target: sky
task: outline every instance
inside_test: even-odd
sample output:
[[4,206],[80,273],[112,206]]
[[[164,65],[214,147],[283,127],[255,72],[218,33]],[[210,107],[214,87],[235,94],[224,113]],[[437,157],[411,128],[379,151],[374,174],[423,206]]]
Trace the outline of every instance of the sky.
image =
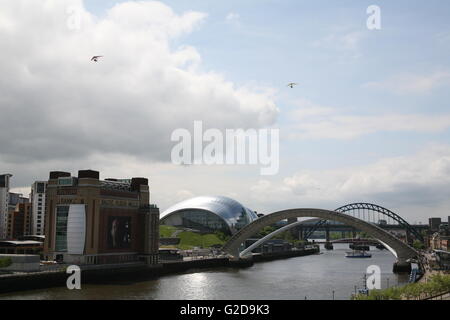
[[[430,216],[446,218],[450,212],[450,2],[443,0],[302,1],[298,0],[192,1],[39,0],[1,0],[0,8],[0,173],[13,173],[13,191],[27,194],[34,180],[47,180],[49,171],[60,170],[76,173],[81,169],[100,170],[102,178],[127,178],[139,176],[149,177],[152,200],[163,210],[178,202],[199,195],[222,195],[231,197],[259,212],[268,213],[283,209],[305,207],[333,209],[352,202],[371,202],[390,209],[412,223],[425,223]],[[203,121],[206,128],[229,129],[278,129],[280,133],[280,167],[277,175],[263,176],[256,165],[174,165],[171,160],[171,134],[178,128],[192,129],[194,121]],[[378,5],[381,15],[381,30],[368,30],[367,23],[369,5]],[[90,61],[93,55],[105,55],[97,64]],[[293,88],[286,87],[289,82],[299,83]]]

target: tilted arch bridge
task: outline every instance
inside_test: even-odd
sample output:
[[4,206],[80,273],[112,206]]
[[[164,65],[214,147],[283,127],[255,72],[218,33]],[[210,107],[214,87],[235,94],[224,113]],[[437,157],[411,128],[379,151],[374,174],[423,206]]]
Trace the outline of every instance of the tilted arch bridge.
[[[368,234],[382,243],[397,257],[397,264],[398,268],[406,268],[410,266],[409,259],[415,258],[419,255],[417,251],[388,232],[375,225],[349,215],[339,213],[334,211],[319,209],[308,209],[291,209],[273,213],[260,218],[246,226],[233,235],[227,243],[223,246],[222,250],[237,259],[241,256],[239,250],[244,241],[255,234],[263,228],[271,225],[281,220],[292,218],[308,217],[312,217],[340,222],[351,226]],[[297,224],[293,224],[285,227],[286,228],[295,226]]]
[[[373,219],[371,219],[370,212],[379,214],[378,219],[381,220],[380,215],[384,218],[386,222],[392,221],[396,223],[403,229],[408,233],[414,235],[414,237],[424,243],[424,239],[421,233],[412,226],[405,220],[402,217],[390,210],[381,206],[369,203],[353,203],[338,208],[333,211],[347,214],[359,219],[369,222],[375,223],[376,221],[375,214],[372,215]],[[305,239],[309,238],[317,229],[327,224],[327,220],[320,220],[306,231],[304,235]]]

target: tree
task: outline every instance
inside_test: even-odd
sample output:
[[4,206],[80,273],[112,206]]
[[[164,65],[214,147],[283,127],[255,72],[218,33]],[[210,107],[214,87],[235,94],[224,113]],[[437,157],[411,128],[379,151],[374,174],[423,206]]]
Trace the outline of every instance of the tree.
[[273,226],[265,226],[255,237],[262,238],[270,234],[278,229],[279,228],[277,228]]
[[0,258],[0,268],[5,268],[9,267],[12,263],[12,262],[11,258]]
[[228,235],[221,231],[216,231],[215,234],[219,240],[223,241],[224,243],[228,241],[228,240],[232,237]]
[[425,248],[424,244],[419,240],[415,240],[413,243],[413,247],[418,250],[421,250]]
[[368,296],[360,294],[353,297],[354,300],[387,300],[410,299],[425,299],[425,298],[446,293],[450,291],[450,275],[445,275],[439,274],[431,277],[427,283],[422,282],[409,284],[401,287],[393,287],[383,290],[372,290]]

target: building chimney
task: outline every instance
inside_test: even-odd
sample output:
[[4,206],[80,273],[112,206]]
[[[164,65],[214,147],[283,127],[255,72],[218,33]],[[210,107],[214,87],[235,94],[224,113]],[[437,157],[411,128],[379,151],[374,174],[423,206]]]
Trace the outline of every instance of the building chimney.
[[78,173],[78,178],[81,179],[85,178],[90,179],[94,179],[99,180],[100,176],[100,174],[98,171],[90,170],[80,170]]
[[148,186],[149,184],[149,180],[145,178],[132,178],[131,187],[131,191],[139,191],[141,185],[145,185]]
[[52,172],[50,172],[49,180],[50,178],[50,180],[54,180],[62,177],[71,177],[71,173],[66,172],[54,171]]

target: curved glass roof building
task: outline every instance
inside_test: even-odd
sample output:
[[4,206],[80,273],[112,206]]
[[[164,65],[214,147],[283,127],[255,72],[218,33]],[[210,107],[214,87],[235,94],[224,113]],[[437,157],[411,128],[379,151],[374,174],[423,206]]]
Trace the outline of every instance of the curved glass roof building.
[[233,234],[243,227],[259,218],[256,213],[234,200],[223,196],[202,196],[183,201],[171,207],[162,213],[160,220],[161,224],[189,228],[203,232],[210,232],[221,231],[227,234]]

